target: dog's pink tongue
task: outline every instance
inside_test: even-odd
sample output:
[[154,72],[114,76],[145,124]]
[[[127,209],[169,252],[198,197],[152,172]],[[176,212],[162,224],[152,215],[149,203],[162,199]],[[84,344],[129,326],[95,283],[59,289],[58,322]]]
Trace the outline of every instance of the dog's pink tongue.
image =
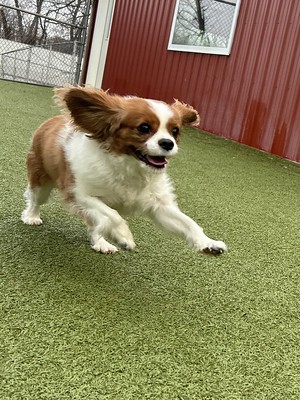
[[153,165],[158,166],[164,166],[168,161],[164,158],[166,157],[153,156],[149,156],[148,154],[148,158],[147,156],[149,162]]

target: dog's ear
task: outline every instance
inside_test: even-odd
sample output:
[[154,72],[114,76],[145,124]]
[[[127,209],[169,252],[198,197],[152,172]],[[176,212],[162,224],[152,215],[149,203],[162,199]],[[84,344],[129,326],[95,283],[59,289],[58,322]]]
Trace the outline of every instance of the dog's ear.
[[55,89],[55,100],[58,105],[69,112],[74,123],[85,132],[90,133],[93,137],[98,138],[109,133],[118,128],[124,115],[124,111],[122,105],[122,100],[119,96],[111,95],[104,91],[93,88],[73,87]]
[[179,101],[180,100],[175,100],[175,102],[170,106],[180,115],[182,122],[183,125],[198,126],[200,123],[200,118],[198,112],[191,106]]

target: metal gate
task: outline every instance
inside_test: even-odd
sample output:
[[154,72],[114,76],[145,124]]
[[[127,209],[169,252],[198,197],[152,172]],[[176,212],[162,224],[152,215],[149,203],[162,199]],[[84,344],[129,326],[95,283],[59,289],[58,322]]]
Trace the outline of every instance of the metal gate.
[[22,1],[15,1],[15,6],[0,3],[0,79],[5,79],[48,86],[61,86],[67,84],[75,84],[79,82],[82,63],[87,33],[87,29],[91,6],[91,0],[78,0],[74,2],[67,1],[59,3],[55,1],[41,0],[32,3],[32,9],[21,9]]

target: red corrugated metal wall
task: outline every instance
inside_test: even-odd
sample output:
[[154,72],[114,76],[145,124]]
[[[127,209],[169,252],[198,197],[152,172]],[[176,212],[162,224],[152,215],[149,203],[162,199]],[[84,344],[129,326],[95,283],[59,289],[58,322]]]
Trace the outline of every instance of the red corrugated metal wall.
[[199,112],[202,119],[201,128],[208,131],[283,157],[300,162],[300,1],[290,0],[242,0],[236,31],[230,56],[221,56],[168,51],[167,47],[176,0],[163,1],[159,0],[117,0],[102,88],[121,94],[131,94],[170,101],[175,97],[193,105]]

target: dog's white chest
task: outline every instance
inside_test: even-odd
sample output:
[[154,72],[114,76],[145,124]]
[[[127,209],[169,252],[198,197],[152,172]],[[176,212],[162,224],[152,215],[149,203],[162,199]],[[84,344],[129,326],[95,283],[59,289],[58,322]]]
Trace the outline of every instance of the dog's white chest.
[[148,170],[148,167],[142,168],[136,160],[130,156],[125,155],[119,156],[112,155],[104,150],[99,146],[95,146],[94,142],[82,137],[74,137],[74,142],[69,144],[66,149],[67,156],[71,165],[75,180],[75,186],[74,190],[84,195],[97,197],[110,207],[114,208],[122,213],[131,214],[142,213],[153,207],[153,204],[157,201],[169,201],[174,198],[172,187],[168,177],[164,172],[157,174]]

